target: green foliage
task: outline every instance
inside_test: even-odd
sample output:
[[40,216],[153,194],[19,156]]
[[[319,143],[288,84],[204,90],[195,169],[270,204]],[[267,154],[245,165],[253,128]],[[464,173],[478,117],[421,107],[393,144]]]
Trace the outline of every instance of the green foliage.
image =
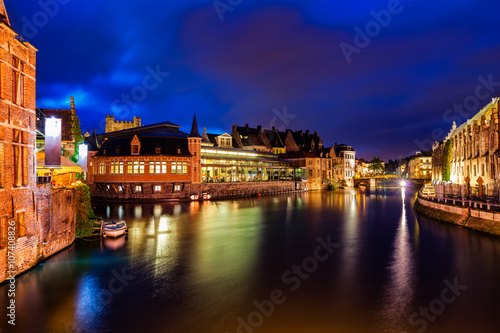
[[86,237],[91,235],[93,231],[93,219],[99,219],[95,215],[93,210],[91,206],[91,196],[89,187],[85,184],[80,184],[74,189],[76,190],[74,203],[75,207],[76,215],[76,238]]
[[376,159],[375,157],[368,163],[370,163],[369,170],[374,172],[375,173],[383,173],[385,168],[384,169],[384,164],[382,160],[381,159],[377,157]]
[[325,188],[329,191],[334,190],[342,187],[342,181],[338,180],[336,181],[332,179],[329,179],[328,181],[327,188]]
[[444,147],[443,157],[442,174],[442,180],[444,181],[448,181],[450,180],[451,170],[451,140],[447,140]]
[[74,115],[72,120],[71,123],[72,129],[72,133],[75,145],[75,152],[71,159],[73,162],[78,163],[79,153],[79,145],[84,142],[84,138],[82,134],[81,133],[80,122],[78,116]]

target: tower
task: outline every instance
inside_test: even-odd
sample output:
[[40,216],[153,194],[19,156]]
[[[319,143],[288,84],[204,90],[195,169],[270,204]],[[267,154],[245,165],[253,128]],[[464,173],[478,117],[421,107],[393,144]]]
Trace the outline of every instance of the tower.
[[192,184],[201,184],[201,141],[202,137],[199,133],[197,123],[196,114],[194,114],[191,131],[188,137],[188,144],[189,150],[192,156],[191,171],[191,180]]

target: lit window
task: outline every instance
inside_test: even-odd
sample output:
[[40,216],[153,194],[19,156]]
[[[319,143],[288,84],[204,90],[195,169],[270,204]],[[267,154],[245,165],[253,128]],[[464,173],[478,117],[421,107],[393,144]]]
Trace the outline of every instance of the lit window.
[[174,187],[174,191],[181,191],[181,185],[175,185]]
[[162,188],[161,185],[155,185],[154,187],[154,191],[157,192],[161,192]]
[[135,192],[142,192],[142,186],[138,185],[136,185],[135,188]]
[[122,186],[118,186],[118,192],[123,192],[123,187]]

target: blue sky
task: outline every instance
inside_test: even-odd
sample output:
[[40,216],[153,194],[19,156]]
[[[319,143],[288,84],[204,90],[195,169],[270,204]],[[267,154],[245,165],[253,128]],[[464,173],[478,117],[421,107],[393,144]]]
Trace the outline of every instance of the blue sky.
[[131,120],[134,115],[141,116],[143,124],[169,120],[189,130],[193,112],[197,114],[199,126],[214,132],[230,132],[232,123],[254,126],[317,130],[326,146],[336,142],[354,145],[359,157],[369,158],[379,156],[384,159],[403,157],[429,146],[429,142],[440,137],[451,128],[451,119],[461,123],[468,118],[452,110],[455,104],[469,103],[467,110],[478,109],[500,94],[500,2],[496,0],[428,1],[424,0],[374,1],[220,0],[215,5],[213,0],[168,1],[66,0],[4,0],[14,29],[39,49],[37,61],[37,106],[43,108],[66,108],[69,104],[69,96],[74,96],[83,131],[100,130],[106,114],[114,114],[117,119]]

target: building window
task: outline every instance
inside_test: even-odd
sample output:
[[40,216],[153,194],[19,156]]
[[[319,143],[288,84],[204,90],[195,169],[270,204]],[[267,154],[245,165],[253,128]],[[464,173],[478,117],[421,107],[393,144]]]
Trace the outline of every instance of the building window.
[[313,173],[313,171],[311,170],[309,170],[309,177],[312,177]]
[[161,147],[156,147],[155,149],[155,153],[158,154],[162,153],[161,152]]
[[13,68],[12,73],[12,102],[20,105],[24,106],[24,72],[23,74],[24,68],[24,63],[17,58],[13,56],[12,63]]
[[127,174],[133,174],[135,175],[140,174],[144,174],[144,161],[129,161],[127,165]]
[[17,213],[16,236],[16,238],[18,238],[25,237],[26,235],[25,214],[25,212],[19,212],[21,213]]
[[101,175],[105,175],[106,173],[106,163],[104,162],[99,162],[98,165],[98,174]]
[[26,135],[24,132],[14,129],[13,132],[13,155],[14,181],[14,187],[24,186],[28,186],[28,147],[23,144]]
[[140,185],[136,185],[135,188],[135,192],[142,192],[142,186]]
[[182,152],[181,147],[177,147],[177,153],[179,156]]
[[154,187],[154,191],[157,192],[161,192],[162,188],[161,185],[155,185]]
[[112,162],[111,163],[111,174],[114,175],[122,175],[123,173],[123,161],[114,161]]
[[174,185],[174,191],[181,191],[181,185]]
[[139,145],[131,145],[132,149],[132,150],[131,154],[134,155],[138,155],[139,153]]
[[106,191],[110,191],[110,185],[106,185]]
[[187,162],[172,162],[171,169],[171,174],[187,174]]
[[123,192],[123,187],[122,186],[118,186],[118,192]]
[[484,164],[481,164],[481,176],[484,177],[485,175],[485,169]]

